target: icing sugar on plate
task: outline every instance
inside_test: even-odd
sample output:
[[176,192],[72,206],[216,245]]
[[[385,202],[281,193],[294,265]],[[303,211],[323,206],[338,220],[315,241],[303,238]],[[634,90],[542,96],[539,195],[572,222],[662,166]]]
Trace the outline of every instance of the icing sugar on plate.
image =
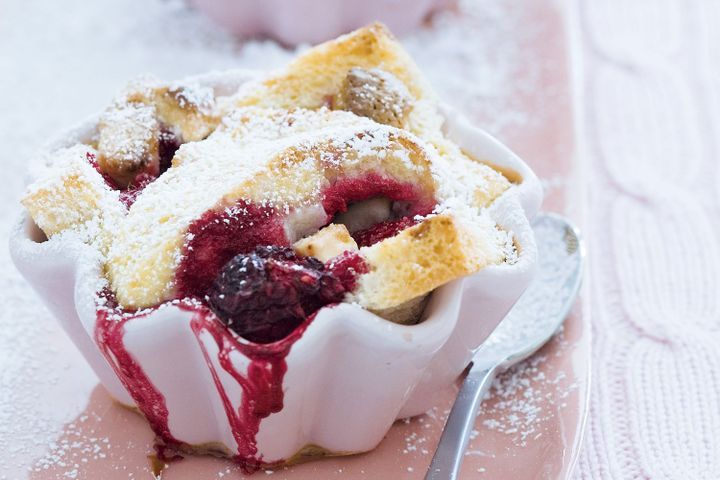
[[[266,68],[281,66],[295,54],[267,41],[241,43],[225,35],[179,1],[155,2],[71,1],[39,4],[10,0],[0,16],[0,85],[0,138],[4,146],[5,188],[0,189],[0,242],[6,244],[17,214],[26,161],[47,136],[102,108],[127,80],[147,71],[167,80],[211,70],[237,67]],[[11,264],[6,247],[0,250],[0,290],[3,304],[0,323],[0,448],[3,452],[0,478],[24,478],[30,468],[32,478],[87,478],[87,465],[101,460],[108,478],[149,478],[147,465],[135,465],[137,457],[143,461],[151,435],[138,416],[112,404],[81,356]],[[482,0],[477,2],[460,1],[459,10],[436,17],[431,27],[403,40],[440,95],[482,122],[478,123],[495,135],[514,127],[537,129],[543,114],[531,118],[517,91],[545,92],[535,79],[542,67],[520,52],[522,39],[535,38],[532,30],[543,23],[541,16],[523,24],[521,12],[534,8],[505,1]],[[567,355],[566,337],[575,342],[577,332],[562,331],[553,339],[555,345],[497,378],[482,415],[493,427],[479,424],[483,431],[471,445],[470,456],[477,456],[482,447],[482,465],[467,460],[469,471],[491,475],[493,458],[500,450],[491,450],[485,428],[509,436],[515,444],[527,443],[522,455],[532,456],[533,438],[538,435],[548,436],[549,417],[555,412],[544,399],[552,396],[559,409],[571,393],[573,372],[548,371],[556,356]],[[396,425],[372,457],[363,456],[304,465],[307,472],[327,472],[326,476],[380,478],[380,474],[419,479],[426,453],[444,420],[444,405],[417,419]],[[204,478],[237,477],[234,466],[211,459],[202,459]],[[168,478],[182,478],[189,464],[178,463],[177,471],[170,467]],[[380,458],[394,458],[397,464],[377,466],[372,462]],[[531,160],[541,163],[544,152],[538,151]],[[276,470],[272,477],[285,478],[285,470]],[[35,398],[52,398],[54,402],[43,402]]]

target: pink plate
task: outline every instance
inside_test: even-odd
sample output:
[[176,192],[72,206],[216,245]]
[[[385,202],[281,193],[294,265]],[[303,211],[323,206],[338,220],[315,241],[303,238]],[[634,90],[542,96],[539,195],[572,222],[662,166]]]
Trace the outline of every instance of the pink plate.
[[[536,355],[498,378],[479,415],[462,471],[462,478],[568,479],[577,455],[586,413],[589,381],[589,318],[584,299],[565,322],[564,329]],[[29,388],[11,392],[14,405],[33,410],[65,427],[52,445],[38,443],[33,446],[32,425],[27,425],[28,435],[17,439],[19,449],[38,452],[28,477],[39,480],[72,478],[135,479],[152,478],[151,455],[153,434],[139,415],[112,402],[65,335],[38,339],[38,351],[27,355],[46,354],[55,358],[46,368],[57,369],[57,384],[28,382]],[[572,106],[564,18],[549,2],[529,2],[523,15],[535,28],[521,46],[524,58],[545,60],[532,71],[532,89],[521,88],[522,80],[509,95],[522,105],[522,113],[532,120],[521,127],[492,132],[519,154],[546,182],[545,210],[565,212],[581,224],[580,170],[575,162]],[[448,388],[441,403],[425,415],[395,424],[378,448],[367,454],[321,460],[273,471],[272,478],[295,480],[323,478],[423,478],[456,390]],[[244,478],[240,470],[225,460],[207,457],[194,457],[171,463],[162,473],[163,480]],[[23,478],[26,466],[15,465],[16,452],[0,451],[1,478]],[[481,127],[493,122],[481,112],[466,112]],[[9,431],[20,431],[22,425],[14,424],[28,417],[9,418]],[[531,74],[525,71],[517,71],[518,79]],[[252,478],[264,478],[266,474],[260,471]]]

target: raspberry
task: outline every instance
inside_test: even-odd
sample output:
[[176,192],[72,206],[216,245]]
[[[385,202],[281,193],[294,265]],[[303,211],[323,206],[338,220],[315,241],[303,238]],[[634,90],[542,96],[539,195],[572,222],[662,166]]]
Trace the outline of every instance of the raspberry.
[[346,292],[345,286],[330,272],[325,270],[324,263],[313,257],[299,257],[290,247],[260,246],[251,253],[237,255],[226,264],[216,278],[208,296],[209,305],[219,318],[231,329],[248,340],[258,343],[270,343],[286,337],[307,318],[325,305],[341,301]]

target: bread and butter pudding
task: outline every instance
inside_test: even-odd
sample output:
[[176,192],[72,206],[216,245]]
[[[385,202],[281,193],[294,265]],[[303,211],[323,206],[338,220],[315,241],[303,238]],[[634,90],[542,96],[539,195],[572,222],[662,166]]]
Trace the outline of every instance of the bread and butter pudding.
[[[250,469],[311,455],[352,453],[374,448],[394,419],[423,411],[422,390],[448,384],[464,368],[467,354],[492,330],[529,282],[536,253],[526,217],[536,210],[541,196],[534,175],[522,162],[495,141],[448,116],[404,50],[381,25],[373,25],[306,51],[282,71],[260,74],[236,82],[209,77],[168,84],[149,78],[134,83],[80,136],[49,152],[46,168],[21,200],[31,216],[13,249],[16,263],[50,304],[111,393],[123,403],[138,407],[165,448],[230,456]],[[73,294],[51,292],[47,274],[72,276]],[[54,267],[37,265],[44,255]]]

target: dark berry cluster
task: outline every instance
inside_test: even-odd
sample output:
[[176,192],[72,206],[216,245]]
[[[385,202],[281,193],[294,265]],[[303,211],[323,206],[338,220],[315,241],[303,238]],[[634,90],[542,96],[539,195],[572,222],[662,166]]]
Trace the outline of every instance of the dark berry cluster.
[[312,314],[324,306],[341,301],[347,291],[340,280],[327,270],[322,262],[313,257],[299,257],[291,248],[274,246],[259,246],[252,253],[237,255],[226,264],[216,278],[207,297],[210,307],[227,326],[246,339],[259,343],[270,343],[284,338]]

